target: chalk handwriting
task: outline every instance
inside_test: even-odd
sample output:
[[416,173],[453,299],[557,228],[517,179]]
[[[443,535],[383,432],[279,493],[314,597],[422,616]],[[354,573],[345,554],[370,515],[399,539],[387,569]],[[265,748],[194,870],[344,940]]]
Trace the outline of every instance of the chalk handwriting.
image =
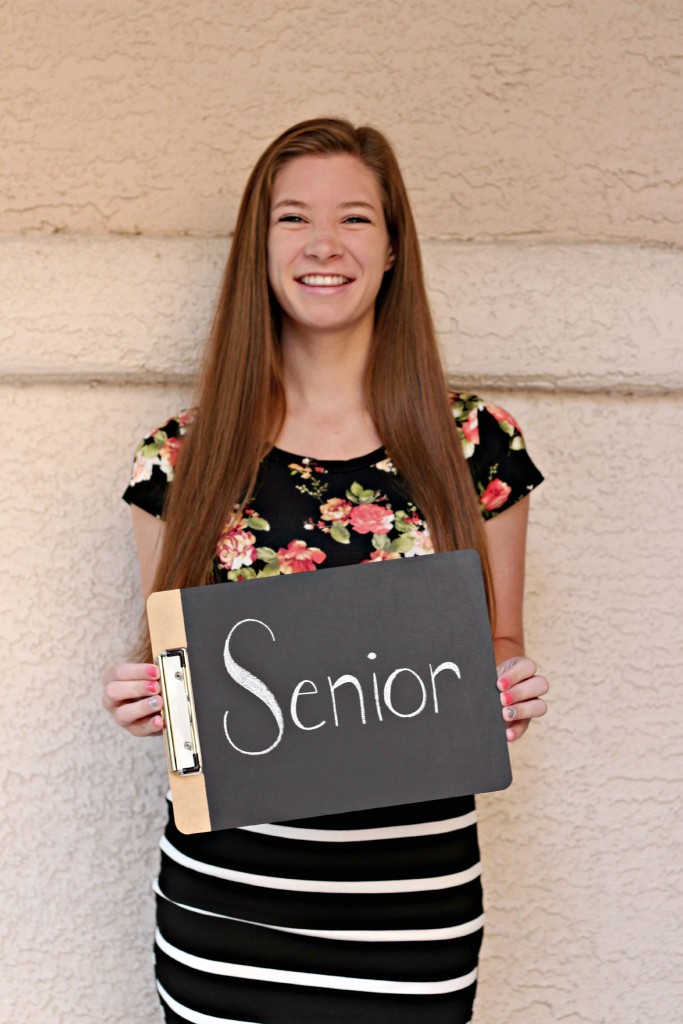
[[237,683],[264,703],[272,713],[278,727],[278,735],[272,744],[266,749],[255,751],[247,751],[237,746],[230,737],[227,724],[228,711],[225,712],[223,721],[225,734],[228,741],[238,752],[250,755],[259,755],[269,753],[280,743],[284,732],[284,720],[281,709],[275,697],[263,681],[243,667],[237,664],[230,653],[230,642],[235,631],[239,626],[247,622],[254,622],[266,628],[275,642],[275,636],[268,625],[257,619],[244,619],[237,623],[231,630],[226,640],[224,648],[224,660],[227,671]]
[[[371,674],[375,709],[379,721],[383,723],[382,705],[395,716],[405,719],[417,717],[426,709],[428,701],[428,690],[418,672],[408,667],[398,667],[387,676],[384,686],[380,688],[376,671]],[[276,643],[274,633],[266,623],[257,619],[248,618],[239,621],[231,629],[224,646],[224,663],[229,676],[239,685],[252,694],[266,706],[273,716],[277,729],[277,736],[270,745],[260,750],[246,750],[238,746],[231,737],[228,728],[228,710],[224,712],[223,725],[226,739],[237,752],[252,756],[267,754],[276,748],[283,738],[285,727],[284,715],[277,699],[265,682],[236,662],[230,651],[230,646],[233,635],[238,628],[247,623],[254,623],[265,628]],[[327,676],[327,680],[335,727],[341,726],[337,706],[337,690],[344,686],[351,686],[351,692],[357,692],[360,722],[364,727],[367,723],[365,700],[361,681],[354,675],[344,673],[333,680],[331,676]],[[310,679],[303,679],[294,687],[289,706],[289,713],[294,726],[305,731],[314,731],[326,725],[327,718],[306,725],[301,719],[298,703],[302,697],[320,697],[321,693],[314,681]],[[393,686],[401,674],[412,676],[417,683],[416,693],[420,694],[413,710],[401,711],[394,706]],[[437,690],[437,678],[442,672],[451,671],[460,681],[461,675],[459,667],[453,661],[445,661],[434,667],[429,663],[431,690],[431,703],[434,714],[440,714]],[[377,659],[376,652],[369,652],[367,658],[373,661]],[[307,700],[306,709],[310,706]]]

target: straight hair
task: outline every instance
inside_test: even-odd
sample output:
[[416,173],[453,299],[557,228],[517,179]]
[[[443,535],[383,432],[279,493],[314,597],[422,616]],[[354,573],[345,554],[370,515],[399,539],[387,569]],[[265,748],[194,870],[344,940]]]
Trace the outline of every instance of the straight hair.
[[[376,301],[374,331],[365,374],[365,399],[385,448],[425,518],[436,552],[473,547],[480,554],[491,620],[494,614],[491,575],[481,514],[450,406],[423,276],[418,238],[404,182],[394,153],[387,139],[372,126],[357,127],[338,117],[303,120],[274,139],[256,164],[245,187],[198,384],[194,417],[184,441],[164,511],[167,525],[153,589],[160,591],[209,583],[218,537],[229,521],[236,518],[254,491],[260,464],[279,434],[286,412],[279,333],[281,311],[267,280],[267,243],[273,180],[286,163],[306,155],[350,154],[362,161],[375,175],[382,197],[384,214],[395,262],[385,273]],[[145,634],[141,659],[151,660],[149,641]]]

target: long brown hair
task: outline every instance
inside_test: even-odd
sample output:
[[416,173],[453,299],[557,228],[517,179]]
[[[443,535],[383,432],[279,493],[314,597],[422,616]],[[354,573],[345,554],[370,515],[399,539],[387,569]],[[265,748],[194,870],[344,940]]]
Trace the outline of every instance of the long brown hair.
[[194,419],[183,445],[165,511],[167,521],[163,546],[154,585],[155,591],[206,584],[219,535],[229,519],[241,508],[253,490],[260,462],[276,439],[284,420],[285,404],[279,336],[279,307],[269,286],[267,274],[267,240],[273,179],[286,163],[303,155],[352,154],[375,173],[382,196],[385,217],[395,259],[384,277],[376,302],[374,334],[365,379],[367,404],[386,448],[428,523],[436,551],[473,547],[481,555],[490,610],[492,606],[491,578],[481,517],[451,411],[423,278],[418,238],[404,183],[392,148],[380,131],[366,126],[355,128],[343,119],[321,118],[301,122],[277,137],[256,163],[244,191],[200,379]]

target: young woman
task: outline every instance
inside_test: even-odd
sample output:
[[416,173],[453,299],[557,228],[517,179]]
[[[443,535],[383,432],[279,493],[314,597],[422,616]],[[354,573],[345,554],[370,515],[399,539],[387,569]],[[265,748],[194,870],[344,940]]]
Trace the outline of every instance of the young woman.
[[[130,502],[144,591],[230,581],[471,547],[482,556],[492,616],[501,705],[509,742],[520,738],[533,718],[544,714],[547,683],[523,652],[522,601],[528,494],[541,480],[512,415],[473,396],[446,391],[425,291],[416,231],[395,155],[381,133],[334,118],[296,124],[272,143],[252,171],[240,208],[196,405],[149,435],[139,448],[126,498]],[[367,1022],[463,1024],[471,1019],[483,918],[474,800],[466,797],[188,836],[174,827],[172,808],[161,846],[156,947],[157,983],[167,1022],[180,1022]],[[158,676],[146,644],[139,663],[114,666],[105,673],[104,705],[119,725],[138,737],[162,730]]]

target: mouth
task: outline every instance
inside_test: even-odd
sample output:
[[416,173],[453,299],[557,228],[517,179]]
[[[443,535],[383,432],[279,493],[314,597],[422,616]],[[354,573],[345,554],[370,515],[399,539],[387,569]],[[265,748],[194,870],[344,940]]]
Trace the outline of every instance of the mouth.
[[309,287],[337,288],[351,283],[354,279],[343,275],[321,274],[307,274],[296,277],[295,281]]

